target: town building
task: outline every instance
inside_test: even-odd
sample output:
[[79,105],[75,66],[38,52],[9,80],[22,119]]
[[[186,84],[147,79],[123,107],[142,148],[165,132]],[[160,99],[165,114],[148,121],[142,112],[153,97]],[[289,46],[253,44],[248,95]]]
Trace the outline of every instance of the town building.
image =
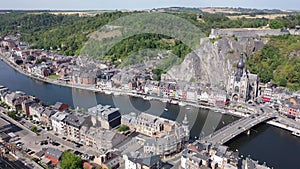
[[258,95],[258,91],[259,79],[257,75],[255,74],[251,74],[245,66],[243,55],[243,53],[242,53],[239,61],[237,64],[237,69],[229,78],[227,86],[227,93],[229,96],[230,100],[238,102],[246,102],[249,100],[255,100],[255,99]]
[[189,127],[189,123],[186,114],[181,125],[177,122],[166,119],[145,113],[142,113],[136,116],[133,112],[130,114],[122,116],[122,124],[128,126],[132,129],[138,132],[147,136],[139,139],[144,147],[143,150],[145,154],[151,154],[160,155],[165,157],[174,155],[176,153],[180,152],[183,148],[185,144],[189,139],[190,133]]
[[51,75],[52,71],[49,66],[44,63],[42,63],[42,64],[34,66],[31,70],[31,72],[36,74],[37,75],[42,77],[46,77]]
[[113,131],[107,130],[100,127],[91,127],[86,131],[84,141],[86,145],[97,149],[102,149],[107,150],[112,149],[117,145],[121,143],[126,137],[122,134],[117,133]]
[[124,115],[122,115],[121,120],[121,124],[127,126],[132,130],[135,130],[137,115],[136,113],[132,112],[131,113]]
[[45,152],[44,156],[49,159],[50,159],[52,164],[55,165],[57,165],[59,162],[59,160],[63,152],[60,151],[60,150],[53,148],[48,148]]
[[52,106],[53,108],[60,111],[64,111],[64,110],[68,109],[69,105],[68,107],[68,104],[63,103],[59,102],[56,102],[55,105]]
[[171,156],[176,154],[182,151],[186,142],[186,138],[185,134],[186,134],[183,129],[184,128],[175,128],[175,130],[171,132],[166,135],[158,137],[152,138],[146,138],[143,144],[144,147],[143,148],[145,154],[152,154],[159,155],[165,157]]
[[59,111],[57,112],[53,115],[51,116],[52,130],[56,133],[61,134],[59,135],[65,136],[66,134],[66,125],[64,121],[63,120],[67,117],[69,113]]
[[119,108],[114,108],[108,105],[104,106],[100,105],[94,106],[96,107],[89,108],[87,113],[92,116],[92,121],[99,121],[101,125],[102,128],[110,130],[111,129],[113,129],[117,127],[121,124],[121,113],[119,112]]
[[[3,86],[0,86],[0,96],[3,96],[1,95],[9,91],[9,89]],[[1,98],[0,97],[0,99],[1,99]]]
[[42,113],[45,109],[42,105],[37,103],[34,103],[30,105],[29,108],[29,114],[32,115],[34,121],[41,121],[41,115]]
[[83,68],[79,68],[79,70],[73,70],[72,75],[71,83],[77,84],[90,85],[94,85],[96,84],[96,80],[97,78],[100,74],[98,69],[91,69]]
[[85,121],[87,117],[87,116],[82,115],[75,112],[72,112],[63,119],[63,123],[64,122],[66,126],[65,127],[65,131],[66,135],[68,138],[77,142],[80,142],[81,138],[81,135],[80,130],[82,126],[83,126]]
[[291,97],[291,98],[284,100],[282,104],[280,105],[279,110],[281,113],[289,117],[299,119],[300,117],[300,97]]
[[41,114],[41,124],[46,127],[50,129],[52,128],[51,119],[50,119],[52,115],[53,115],[58,111],[49,108],[45,108],[45,109]]
[[30,116],[29,106],[35,103],[36,103],[36,101],[28,98],[29,99],[25,100],[21,103],[22,109],[27,116]]
[[4,40],[0,42],[0,46],[3,47],[7,47],[5,48],[11,49],[15,47],[16,47],[16,45],[14,41],[12,40]]
[[200,169],[204,167],[209,168],[219,168],[238,169],[238,165],[240,160],[241,160],[238,156],[238,152],[236,152],[230,151],[228,147],[226,146],[221,145],[217,144],[218,145],[213,145],[210,143],[201,143],[197,141],[193,143],[187,146],[187,147],[183,152],[181,156],[181,168],[184,169]]
[[[149,114],[145,113],[141,113],[137,116],[135,113],[131,113],[126,115],[122,115],[122,124],[128,126],[132,129],[134,129],[138,132],[151,137],[157,137],[162,136],[174,131],[175,129],[184,128],[183,126],[176,122]],[[185,127],[186,137],[189,137],[189,132]],[[186,116],[184,122],[187,121]],[[184,124],[187,125],[189,124]]]
[[16,110],[22,110],[22,102],[27,99],[27,98],[23,92],[15,91],[17,92],[10,92],[6,93],[5,97],[4,95],[4,100],[7,104],[8,105],[13,109]]
[[138,152],[133,152],[123,155],[123,159],[125,160],[125,169],[159,169],[163,167],[160,157],[157,155],[145,155],[141,154]]
[[108,150],[98,155],[94,158],[93,162],[100,166],[104,169],[115,169],[120,168],[120,165],[121,159],[118,152],[114,150]]

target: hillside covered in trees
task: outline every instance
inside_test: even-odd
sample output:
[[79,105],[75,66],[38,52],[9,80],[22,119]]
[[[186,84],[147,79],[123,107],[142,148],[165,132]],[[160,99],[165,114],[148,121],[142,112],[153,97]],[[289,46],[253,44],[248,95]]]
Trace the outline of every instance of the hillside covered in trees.
[[253,57],[248,60],[248,64],[251,72],[259,75],[261,81],[266,83],[272,80],[273,82],[278,84],[281,86],[288,87],[290,90],[295,91],[300,89],[300,36],[286,35],[283,36],[269,37],[269,41],[263,48],[263,49],[255,53]]
[[[78,15],[56,15],[45,12],[42,13],[32,12],[12,12],[0,14],[0,36],[20,33],[22,37],[21,41],[29,42],[33,48],[52,50],[56,51],[64,55],[79,55],[84,45],[89,39],[91,33],[97,31],[102,27],[119,18],[140,12],[106,12],[98,14],[94,16],[82,17]],[[272,79],[275,82],[294,90],[300,89],[299,60],[299,52],[300,48],[299,43],[300,37],[296,36],[282,36],[278,37],[270,37],[268,44],[260,51],[255,54],[254,57],[249,59],[249,69],[254,73],[258,73],[263,82],[267,82]],[[269,23],[271,28],[293,28],[297,25],[300,25],[300,15],[290,15],[274,19],[270,21],[265,18],[241,18],[231,19],[225,14],[220,13],[216,14],[201,12],[197,13],[187,10],[187,12],[170,12],[169,14],[185,19],[194,25],[207,36],[212,28],[255,28],[265,26]],[[183,61],[186,54],[190,53],[192,49],[179,40],[165,35],[157,34],[145,33],[132,36],[122,40],[116,44],[105,53],[105,59],[109,60],[115,63],[143,49],[156,49],[169,50]],[[138,23],[133,23],[138,27],[143,27]],[[97,55],[91,57],[97,58]]]
[[[59,52],[66,55],[78,55],[85,42],[88,40],[88,35],[97,30],[108,23],[121,17],[140,12],[108,12],[97,15],[93,17],[80,17],[77,15],[57,15],[44,13],[11,12],[13,13],[0,14],[0,35],[20,33],[22,36],[22,40],[28,42],[33,45],[32,48],[49,49],[55,50],[59,48]],[[223,14],[216,14],[202,13],[200,20],[195,13],[172,13],[172,15],[178,16],[187,20],[198,27],[203,32],[207,35],[209,34],[211,28],[224,28],[247,27],[259,27],[267,24],[267,19],[248,19],[244,18],[233,20],[231,20]],[[156,48],[160,46],[155,45],[157,38],[156,34],[146,40],[151,42]],[[125,49],[120,56],[129,55],[131,51]],[[121,48],[127,41],[126,39],[123,44],[118,44]],[[136,38],[130,38],[133,39],[139,40],[139,37]],[[159,38],[165,38],[167,37],[161,36]],[[152,46],[150,44],[146,47]],[[166,44],[162,44],[163,47]],[[113,51],[109,52],[113,54]]]

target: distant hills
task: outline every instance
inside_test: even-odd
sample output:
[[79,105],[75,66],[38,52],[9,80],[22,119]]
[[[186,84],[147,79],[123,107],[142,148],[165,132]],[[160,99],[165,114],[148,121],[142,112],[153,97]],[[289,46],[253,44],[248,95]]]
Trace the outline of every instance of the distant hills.
[[206,7],[196,8],[178,7],[171,7],[167,8],[160,8],[154,9],[152,10],[167,12],[186,12],[199,13],[204,12],[213,13],[232,14],[275,14],[294,14],[299,13],[299,11],[293,10],[288,10],[270,9],[263,9],[245,8],[239,8],[221,7]]
[[[207,36],[212,28],[256,28],[267,27],[268,23],[271,28],[293,28],[297,25],[300,25],[300,16],[297,11],[289,11],[264,9],[226,8],[187,8],[174,7],[168,8],[153,9],[146,11],[125,11],[127,12],[115,11],[111,12],[105,11],[59,11],[48,10],[32,11],[24,11],[4,10],[0,11],[0,37],[10,34],[22,34],[22,40],[30,43],[32,48],[52,50],[65,55],[80,55],[82,49],[92,33],[115,20],[133,14],[152,12],[163,12],[185,19],[194,25]],[[271,37],[270,44],[279,50],[277,55],[268,51],[275,49],[268,46],[259,53],[255,54],[256,59],[260,58],[261,63],[254,60],[250,61],[250,69],[256,73],[260,74],[264,81],[273,80],[296,90],[300,88],[300,78],[297,72],[300,72],[297,66],[289,67],[289,65],[299,65],[299,39],[292,36],[275,39]],[[165,50],[169,50],[183,61],[185,56],[192,51],[190,48],[180,41],[166,35],[144,34],[129,37],[119,42],[106,53],[104,58],[111,61],[116,64],[120,64],[120,60],[124,61],[129,56],[141,50],[152,48]],[[96,52],[90,52],[90,57],[99,58]],[[133,23],[137,28],[144,28],[140,23]],[[290,46],[283,42],[290,42],[294,45]],[[166,72],[167,70],[161,70],[157,72]],[[90,15],[80,15],[80,13],[88,14]],[[109,37],[103,39],[109,41]],[[283,62],[277,62],[279,58]],[[171,66],[165,66],[169,69]],[[287,51],[291,53],[283,53]],[[141,60],[136,56],[137,60]],[[91,47],[91,51],[94,51]]]

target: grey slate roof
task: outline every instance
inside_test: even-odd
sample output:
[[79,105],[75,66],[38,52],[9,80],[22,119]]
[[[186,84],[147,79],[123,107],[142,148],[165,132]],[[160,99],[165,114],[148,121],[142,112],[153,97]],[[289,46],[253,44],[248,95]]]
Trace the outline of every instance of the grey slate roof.
[[154,156],[149,156],[145,158],[144,157],[142,161],[143,163],[143,164],[149,167],[156,165],[159,161],[160,163],[160,157],[157,155],[152,155]]
[[56,111],[49,109],[46,108],[42,113],[43,114],[44,114],[48,117],[49,117],[55,114],[56,112]]
[[56,109],[59,109],[63,103],[59,102],[56,102],[54,106],[52,106]]
[[35,153],[36,156],[41,158],[45,153],[45,150],[40,150],[39,152]]
[[85,120],[84,118],[74,114],[74,113],[72,114],[70,114],[63,120],[68,124],[78,128],[81,127]]
[[47,154],[58,159],[60,158],[63,152],[57,149],[53,148],[48,148],[45,153],[46,154]]

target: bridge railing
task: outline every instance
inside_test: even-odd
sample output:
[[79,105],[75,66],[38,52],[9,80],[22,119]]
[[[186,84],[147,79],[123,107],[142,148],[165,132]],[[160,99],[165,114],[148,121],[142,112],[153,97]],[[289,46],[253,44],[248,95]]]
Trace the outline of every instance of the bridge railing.
[[[203,138],[202,140],[208,140],[222,132],[229,128],[238,123],[242,123],[244,121],[250,119],[248,118],[253,118],[253,116],[248,116],[249,117],[244,117],[229,124],[218,130]],[[261,115],[257,116],[256,117],[260,117],[258,118],[253,119],[256,121],[256,120],[258,121],[253,124],[251,124],[250,128],[258,124],[271,118],[273,118],[274,115],[270,114],[259,114]],[[246,130],[248,130],[247,128]],[[255,117],[255,114],[254,116]]]
[[225,130],[233,125],[242,121],[246,120],[248,117],[243,117],[239,119],[231,123],[230,123],[214,132],[203,138],[205,140],[206,140],[216,135]]

